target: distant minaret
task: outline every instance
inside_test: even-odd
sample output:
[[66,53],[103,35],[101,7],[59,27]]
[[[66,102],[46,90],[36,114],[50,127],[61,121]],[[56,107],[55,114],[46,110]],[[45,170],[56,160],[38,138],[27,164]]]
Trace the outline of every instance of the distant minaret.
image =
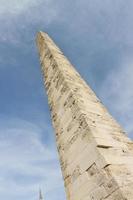
[[43,197],[41,189],[39,192],[39,200],[44,200]]

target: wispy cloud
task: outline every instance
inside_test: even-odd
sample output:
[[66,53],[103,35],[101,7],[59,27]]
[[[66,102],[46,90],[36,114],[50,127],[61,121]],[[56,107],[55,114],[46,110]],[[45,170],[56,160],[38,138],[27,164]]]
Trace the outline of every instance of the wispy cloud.
[[43,26],[47,26],[55,21],[59,17],[57,17],[59,13],[58,12],[59,8],[55,2],[56,1],[50,0],[37,0],[39,1],[33,0],[22,0],[24,1],[11,0],[3,1],[5,0],[0,0],[0,5],[1,3],[0,10],[0,22],[1,26],[0,37],[0,41],[6,43],[19,46],[23,46],[24,48],[28,47],[26,45],[27,42],[29,44],[35,40],[35,33],[34,29],[36,25],[38,28],[36,32],[40,30],[43,23]]
[[15,14],[19,14],[27,9],[30,9],[30,7],[34,6],[40,2],[40,0],[36,1],[37,0],[24,0],[20,2],[21,1],[15,0],[11,0],[3,1],[5,0],[0,0],[1,5],[0,8],[0,16],[2,16],[4,14],[8,15]]
[[132,78],[133,70],[133,61],[129,56],[126,60],[122,60],[122,62],[117,69],[113,69],[108,75],[104,81],[102,85],[102,87],[100,93],[105,102],[108,106],[110,110],[113,114],[119,121],[124,127],[129,134],[130,137],[133,137],[133,120],[132,116],[133,110],[132,106],[133,104],[133,94],[132,90],[133,84],[133,76]]
[[[0,160],[3,162],[0,162],[0,186],[1,184],[0,192],[0,196],[6,199],[18,196],[22,198],[27,194],[31,200],[34,193],[34,200],[40,186],[41,187],[45,188],[45,193],[48,193],[52,191],[61,187],[62,180],[61,173],[59,177],[59,167],[56,150],[55,148],[51,148],[45,145],[42,141],[42,130],[35,125],[26,121],[18,119],[12,120],[7,122],[5,127],[0,128]],[[8,187],[8,194],[6,191]]]

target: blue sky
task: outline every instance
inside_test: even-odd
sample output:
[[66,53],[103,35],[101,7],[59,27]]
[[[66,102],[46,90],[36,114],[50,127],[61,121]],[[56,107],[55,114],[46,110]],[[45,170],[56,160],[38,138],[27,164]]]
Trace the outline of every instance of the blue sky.
[[17,0],[0,0],[0,99],[0,194],[0,199],[9,200],[34,200],[38,198],[38,191],[40,186],[45,194],[45,199],[54,200],[63,200],[65,197],[62,178],[57,155],[53,130],[51,123],[46,94],[44,90],[40,68],[38,54],[35,42],[36,33],[41,30],[47,32],[55,41],[63,51],[83,77],[91,86],[96,93],[112,114],[115,117],[128,133],[129,137],[133,138],[133,54],[133,0],[68,0],[25,0],[21,1]]

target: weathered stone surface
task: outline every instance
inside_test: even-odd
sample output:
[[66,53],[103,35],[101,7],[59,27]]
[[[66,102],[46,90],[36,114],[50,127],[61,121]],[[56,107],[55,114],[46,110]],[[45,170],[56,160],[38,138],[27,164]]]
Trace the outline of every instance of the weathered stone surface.
[[55,129],[56,135],[57,146],[60,158],[61,167],[64,179],[67,197],[68,200],[133,200],[133,143],[125,134],[120,126],[111,116],[91,89],[80,76],[63,54],[46,33],[40,32],[37,36],[37,45],[39,50],[41,66],[42,66],[42,72],[44,76],[44,81],[48,96],[48,100],[52,118],[53,125]]

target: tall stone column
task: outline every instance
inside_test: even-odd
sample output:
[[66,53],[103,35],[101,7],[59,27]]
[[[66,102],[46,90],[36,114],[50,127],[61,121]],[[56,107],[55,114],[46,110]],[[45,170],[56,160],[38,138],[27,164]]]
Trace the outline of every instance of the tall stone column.
[[57,146],[59,154],[61,167],[67,196],[67,200],[133,200],[133,142],[127,137],[118,123],[111,116],[92,90],[86,83],[47,34],[40,31],[37,36],[37,44],[39,51],[42,70],[45,85],[48,97],[48,101],[50,108],[52,118],[52,122],[55,130]]

